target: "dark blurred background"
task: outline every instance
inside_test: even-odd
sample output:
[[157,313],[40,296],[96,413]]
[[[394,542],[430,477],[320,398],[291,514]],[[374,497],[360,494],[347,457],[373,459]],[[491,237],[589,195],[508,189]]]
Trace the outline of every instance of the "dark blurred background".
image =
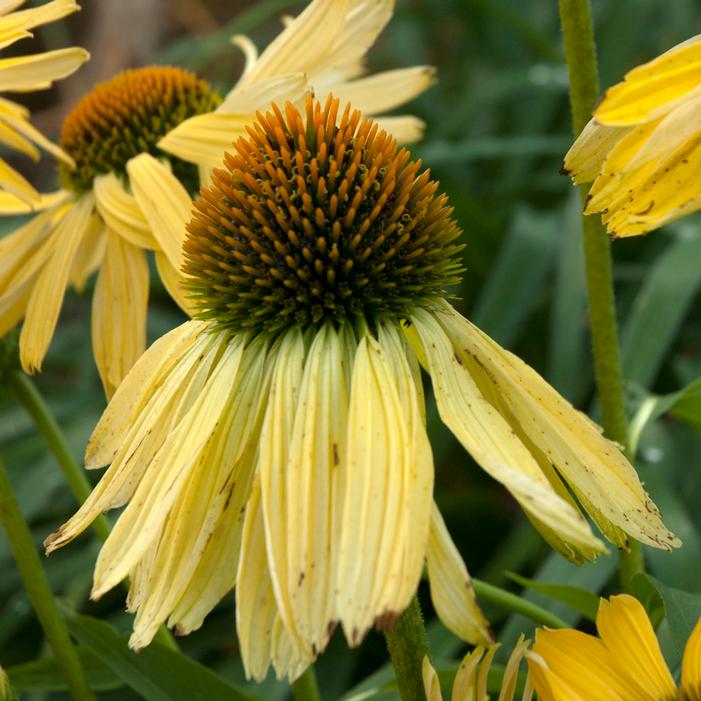
[[[466,271],[463,285],[454,291],[456,306],[502,344],[520,354],[580,408],[595,413],[576,192],[557,170],[571,141],[566,78],[555,0],[399,0],[395,17],[368,56],[371,71],[428,63],[437,67],[439,83],[405,109],[427,122],[425,140],[414,148],[449,194],[464,232]],[[280,15],[298,12],[303,3],[286,0],[83,0],[83,12],[37,31],[35,39],[12,48],[85,46],[93,59],[77,73],[51,90],[22,99],[32,109],[36,126],[55,139],[66,111],[92,86],[126,67],[170,63],[187,66],[227,91],[242,70],[243,58],[228,40],[233,33],[249,33],[261,50],[280,29]],[[615,242],[616,280],[631,417],[648,394],[673,392],[701,375],[701,234],[698,218],[691,217],[650,236]],[[472,574],[519,591],[504,573],[510,570],[546,581],[564,581],[605,593],[616,564],[615,555],[579,569],[550,553],[503,489],[487,478],[441,425],[429,393],[428,419],[437,468],[436,497]],[[671,585],[693,591],[701,590],[700,565],[701,441],[693,426],[665,417],[643,433],[638,465],[651,493],[686,546],[676,554],[647,553],[653,574]],[[597,0],[594,4],[602,86],[614,83],[629,69],[690,36],[701,24],[701,8],[695,0]],[[37,379],[79,456],[105,402],[88,347],[90,296],[69,295],[43,374]],[[23,410],[0,390],[0,439],[3,453],[38,542],[75,508],[70,493]],[[36,657],[41,639],[4,542],[0,539],[0,661],[5,667]],[[47,564],[54,585],[74,606],[127,628],[121,591],[96,604],[86,603],[97,545],[88,536],[53,556]],[[338,635],[318,665],[324,698],[335,699],[380,667],[386,660],[382,637],[371,634],[360,650],[349,653]],[[184,651],[232,679],[241,681],[231,594],[196,633],[181,641]],[[155,287],[148,335],[153,339],[183,319],[164,291]],[[46,189],[55,187],[53,162],[47,157],[37,164],[11,156],[10,161]],[[528,623],[486,607],[501,640],[509,644]],[[461,644],[432,622],[430,629],[437,659],[449,659],[462,651]],[[265,699],[284,699],[288,688],[270,681],[255,691]],[[356,699],[388,678],[383,671],[357,689]],[[136,699],[124,688],[104,693],[104,699]],[[433,618],[426,590],[421,591],[428,618]],[[9,231],[17,222],[4,220],[0,231]],[[573,612],[547,604],[565,618]],[[397,698],[389,691],[376,698]]]

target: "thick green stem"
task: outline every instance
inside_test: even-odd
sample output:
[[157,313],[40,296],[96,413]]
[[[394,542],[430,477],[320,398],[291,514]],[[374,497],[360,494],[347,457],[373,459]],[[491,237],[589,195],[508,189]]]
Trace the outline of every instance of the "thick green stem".
[[321,701],[321,698],[314,667],[310,665],[302,675],[292,684],[293,697],[295,701]]
[[399,690],[402,701],[425,701],[425,696],[422,673],[423,658],[428,654],[428,648],[424,624],[418,600],[415,596],[413,601],[385,635]]
[[481,601],[490,603],[500,608],[520,614],[537,623],[553,628],[565,628],[569,625],[557,616],[520,596],[490,584],[473,578],[472,583],[475,592]]
[[[613,283],[610,242],[599,217],[583,216],[583,234],[589,309],[596,381],[605,433],[611,439],[625,445],[627,441],[627,427]],[[569,75],[570,97],[574,136],[578,136],[589,120],[599,95],[599,86],[596,53],[590,0],[559,0],[560,16]],[[631,579],[639,572],[644,572],[644,560],[640,544],[632,540],[629,552],[619,552],[622,588],[629,591]],[[584,189],[581,196],[587,197]]]
[[88,685],[76,651],[70,639],[69,634],[58,608],[34,545],[30,531],[23,518],[11,484],[2,463],[0,461],[0,518],[26,589],[70,692],[75,701],[96,701],[94,696]]
[[[18,400],[25,408],[32,418],[36,427],[41,434],[63,473],[67,483],[78,503],[82,504],[87,498],[91,491],[91,486],[84,471],[73,458],[71,451],[61,430],[42,397],[31,379],[21,371],[14,371],[9,378],[9,384]],[[99,539],[104,543],[110,532],[110,523],[105,516],[99,515],[91,525]]]

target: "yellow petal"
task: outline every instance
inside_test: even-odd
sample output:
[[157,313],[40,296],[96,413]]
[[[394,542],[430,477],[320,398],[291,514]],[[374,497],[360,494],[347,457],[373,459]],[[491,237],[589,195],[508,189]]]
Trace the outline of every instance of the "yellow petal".
[[695,627],[687,643],[684,654],[682,664],[681,686],[682,692],[689,701],[696,701],[701,698],[701,617]]
[[[423,92],[435,82],[435,69],[428,66],[417,66],[409,68],[386,71],[351,81],[334,84],[329,91],[342,102],[350,102],[353,108],[359,110],[365,114],[372,115],[391,110],[409,101]],[[322,94],[318,96],[322,101],[325,96]]]
[[469,574],[461,556],[450,536],[437,506],[433,504],[431,515],[431,525],[427,556],[428,575],[430,586],[431,599],[441,622],[452,632],[460,638],[474,645],[492,643],[493,639],[488,623],[477,602]]
[[37,7],[15,12],[4,17],[0,18],[0,34],[11,28],[29,30],[39,26],[53,22],[81,9],[74,0],[53,0]]
[[[268,45],[255,64],[239,81],[235,89],[241,91],[270,77],[298,71],[310,73],[316,69],[325,67],[328,57],[333,55],[334,44],[342,34],[347,13],[350,7],[349,0],[315,0]],[[336,53],[335,58],[338,63],[343,62],[343,57]],[[314,41],[308,40],[313,35]]]
[[41,369],[42,362],[50,344],[57,321],[68,281],[73,260],[83,237],[90,225],[90,220],[94,207],[94,198],[89,194],[80,198],[60,222],[52,236],[55,240],[52,254],[38,275],[28,302],[25,319],[20,336],[20,359],[25,372],[31,373]]
[[503,484],[519,502],[524,510],[557,532],[564,538],[578,544],[596,546],[596,541],[591,534],[585,520],[563,499],[554,490],[527,449],[514,433],[508,423],[484,397],[457,354],[459,346],[455,347],[436,320],[425,310],[417,310],[410,316],[418,339],[409,334],[410,341],[421,344],[420,352],[426,357],[441,417],[444,422],[483,469]]
[[655,633],[643,607],[636,599],[629,595],[624,594],[611,597],[610,601],[601,600],[597,616],[597,628],[602,641],[628,687],[638,690],[636,698],[654,701],[676,697],[676,686],[662,655]]
[[4,190],[29,204],[35,201],[39,198],[39,194],[29,182],[18,172],[8,164],[4,160],[0,159],[0,189]]
[[430,663],[428,656],[424,656],[422,664],[422,672],[424,691],[426,697],[426,701],[442,701],[442,697],[441,693],[440,684],[437,673]]
[[[477,671],[481,660],[485,650],[483,646],[479,646],[465,656],[458,668],[453,685],[453,690],[451,696],[451,701],[464,701],[472,698],[476,701],[480,698],[484,698],[484,695],[480,696],[477,686]],[[493,654],[489,652],[485,659],[484,666],[489,667]],[[495,650],[499,646],[495,646],[491,649]]]
[[146,322],[149,286],[149,275],[148,264],[144,251],[134,246],[108,228],[106,237],[107,241],[103,262],[94,291],[92,317],[92,337],[93,351],[105,392],[109,399],[133,365],[144,352],[146,345]]
[[651,61],[635,68],[625,75],[624,81],[609,89],[594,113],[595,117],[600,123],[612,126],[626,126],[638,123],[658,116],[683,100],[693,95],[698,91],[701,80],[701,38],[697,37],[673,48]]
[[46,52],[39,54],[12,58],[0,59],[0,91],[11,91],[18,92],[43,89],[50,87],[53,81],[64,78],[76,71],[89,57],[88,52],[83,49],[75,47]]
[[3,122],[14,131],[29,139],[55,157],[60,160],[71,165],[75,162],[65,151],[45,137],[24,118],[8,114],[4,114],[2,118]]
[[146,249],[156,249],[158,246],[147,220],[144,216],[134,196],[127,192],[119,178],[113,172],[95,177],[93,184],[97,208],[104,221],[111,229],[133,245]]
[[5,215],[13,215],[26,214],[41,211],[53,207],[67,199],[68,195],[65,191],[61,190],[53,193],[40,194],[38,201],[33,201],[29,203],[7,192],[0,192],[0,214]]
[[377,117],[373,120],[378,124],[379,128],[388,132],[401,144],[414,143],[422,139],[425,129],[425,123],[417,117],[405,115],[406,116],[384,117]]
[[192,316],[194,312],[194,306],[187,296],[187,292],[184,285],[186,280],[183,274],[177,271],[163,251],[155,251],[155,257],[156,267],[160,278],[166,290],[171,297],[188,316]]
[[153,235],[173,267],[179,271],[183,262],[182,246],[186,236],[186,225],[191,219],[192,200],[183,186],[166,165],[147,153],[143,153],[127,162],[127,171],[136,201],[151,229]]
[[565,156],[563,170],[572,177],[575,183],[579,184],[592,182],[598,176],[602,166],[611,151],[624,136],[629,133],[629,129],[624,128],[603,126],[592,118],[585,127]]
[[[373,623],[382,628],[390,627],[410,602],[418,581],[403,581],[414,575],[405,567],[406,539],[409,535],[406,519],[406,503],[410,500],[412,460],[413,454],[405,408],[401,406],[400,399],[388,359],[380,344],[373,337],[365,336],[358,344],[352,375],[346,454],[339,477],[339,490],[343,500],[343,526],[339,549],[337,611],[349,644],[357,646]],[[373,563],[370,569],[357,563]]]
[[189,475],[200,466],[203,456],[207,454],[203,449],[211,437],[226,408],[230,393],[238,373],[243,345],[233,338],[223,349],[221,356],[193,404],[149,463],[142,479],[102,548],[95,569],[92,597],[97,599],[125,578],[160,531],[169,512],[184,486]]
[[516,356],[503,349],[485,334],[457,313],[446,303],[439,315],[440,321],[452,339],[457,353],[467,358],[472,357],[490,374],[500,393],[524,431],[538,448],[544,452],[566,481],[599,511],[593,517],[601,516],[641,542],[666,549],[679,545],[678,539],[665,528],[657,509],[645,492],[635,471],[616,445],[602,436],[601,431],[589,418],[576,410],[531,368]]

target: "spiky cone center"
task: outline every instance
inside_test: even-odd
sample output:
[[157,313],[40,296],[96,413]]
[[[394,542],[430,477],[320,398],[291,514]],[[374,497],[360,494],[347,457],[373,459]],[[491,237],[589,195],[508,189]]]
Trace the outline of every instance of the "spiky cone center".
[[262,115],[234,145],[235,153],[225,155],[224,168],[215,170],[212,187],[202,190],[184,247],[187,284],[199,317],[234,331],[270,331],[355,318],[404,317],[411,307],[426,306],[444,293],[447,286],[457,283],[462,269],[456,239],[461,235],[445,196],[437,194],[438,186],[405,149],[398,149],[395,139],[348,106],[339,114],[339,101],[329,98],[323,106],[308,95],[304,114],[290,103]]
[[74,168],[64,163],[59,166],[63,187],[80,193],[89,190],[96,175],[110,173],[125,174],[127,161],[141,153],[147,153],[169,160],[174,172],[187,186],[196,187],[196,168],[159,150],[157,142],[185,119],[214,110],[221,103],[221,97],[208,82],[181,68],[166,66],[153,66],[127,70],[99,85],[82,98],[65,119],[62,127],[60,143],[76,164]]

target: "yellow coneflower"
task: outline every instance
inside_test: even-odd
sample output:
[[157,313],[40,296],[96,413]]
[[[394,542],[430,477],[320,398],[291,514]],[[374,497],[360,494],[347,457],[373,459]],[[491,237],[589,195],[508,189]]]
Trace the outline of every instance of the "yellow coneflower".
[[426,65],[365,76],[364,56],[391,18],[395,0],[313,0],[297,18],[286,21],[286,27],[259,57],[254,43],[245,36],[235,36],[233,42],[243,50],[246,60],[244,72],[215,112],[186,120],[158,143],[161,148],[187,161],[209,168],[218,167],[225,152],[237,137],[246,134],[245,127],[254,120],[256,111],[268,109],[271,102],[290,92],[296,80],[303,75],[307,84],[322,102],[331,92],[343,102],[350,102],[366,116],[374,116],[379,125],[404,143],[417,141],[423,133],[423,121],[413,116],[376,117],[404,104],[428,88],[434,82],[434,70]]
[[[487,691],[487,681],[493,658],[499,646],[495,644],[488,649],[478,647],[466,656],[458,667],[451,694],[451,701],[487,701],[491,698]],[[530,643],[521,636],[505,667],[497,701],[514,701],[518,687],[518,678],[519,668]],[[426,701],[442,701],[441,689],[438,676],[427,657],[424,657],[422,669]],[[531,701],[533,694],[532,682],[527,677],[520,701]]]
[[[25,56],[0,59],[0,92],[26,92],[49,88],[54,81],[67,77],[90,57],[84,49],[74,47]],[[0,49],[32,36],[30,29],[53,22],[80,9],[74,0],[55,0],[31,9],[16,11],[27,0],[13,0],[0,3]],[[39,158],[38,145],[60,159],[69,160],[65,153],[47,139],[29,123],[29,110],[15,102],[2,98],[0,102],[0,144],[13,148],[35,159]],[[20,202],[37,203],[41,201],[40,195],[24,177],[0,158],[0,189],[9,203],[18,198]]]
[[675,47],[653,60],[630,71],[622,82],[609,89],[594,113],[594,117],[569,151],[564,162],[564,168],[578,184],[593,182],[585,213],[603,212],[603,220],[611,234],[622,237],[643,234],[701,208],[701,188],[697,174],[701,158],[700,135],[697,114],[701,104],[701,34]]
[[490,640],[490,632],[476,605],[467,571],[433,501],[433,459],[426,431],[420,365],[430,374],[442,418],[483,469],[506,486],[553,545],[575,560],[591,559],[604,550],[564,485],[564,479],[608,537],[624,548],[627,535],[659,548],[677,545],[626,459],[587,417],[574,410],[541,377],[455,312],[442,297],[461,272],[459,229],[429,173],[376,124],[330,98],[323,107],[309,96],[303,114],[291,103],[260,118],[200,195],[185,246],[185,271],[195,317],[156,342],[136,364],[114,396],[89,442],[85,462],[90,469],[112,464],[85,504],[46,544],[50,552],[76,537],[100,512],[128,504],[102,550],[95,571],[93,595],[96,599],[129,575],[129,608],[137,613],[131,645],[146,646],[162,621],[184,634],[200,626],[206,614],[230,588],[237,586],[237,624],[246,673],[260,679],[272,661],[279,674],[294,677],[324,648],[338,622],[351,645],[357,645],[371,626],[389,627],[415,594],[425,560],[434,606],[446,626],[473,644]]
[[[100,270],[93,298],[92,335],[94,354],[106,392],[109,396],[145,348],[145,326],[149,280],[147,250],[155,251],[156,264],[165,285],[181,306],[187,306],[179,287],[179,270],[182,264],[182,244],[191,206],[191,192],[198,188],[197,168],[158,150],[157,142],[171,128],[188,117],[211,110],[221,99],[208,83],[181,68],[152,67],[126,71],[100,85],[82,99],[64,120],[60,142],[71,161],[60,163],[61,190],[43,199],[41,212],[14,233],[0,240],[0,336],[24,318],[20,341],[20,357],[26,372],[40,369],[56,326],[66,287],[71,283],[81,290],[90,274]],[[15,213],[22,209],[0,201],[0,213]]]
[[633,597],[624,594],[601,601],[597,617],[598,638],[575,630],[539,630],[536,634],[536,642],[528,656],[530,676],[540,701],[699,701],[701,697],[701,619],[688,640],[682,663],[681,684],[678,688],[664,660],[653,628],[642,605]]

